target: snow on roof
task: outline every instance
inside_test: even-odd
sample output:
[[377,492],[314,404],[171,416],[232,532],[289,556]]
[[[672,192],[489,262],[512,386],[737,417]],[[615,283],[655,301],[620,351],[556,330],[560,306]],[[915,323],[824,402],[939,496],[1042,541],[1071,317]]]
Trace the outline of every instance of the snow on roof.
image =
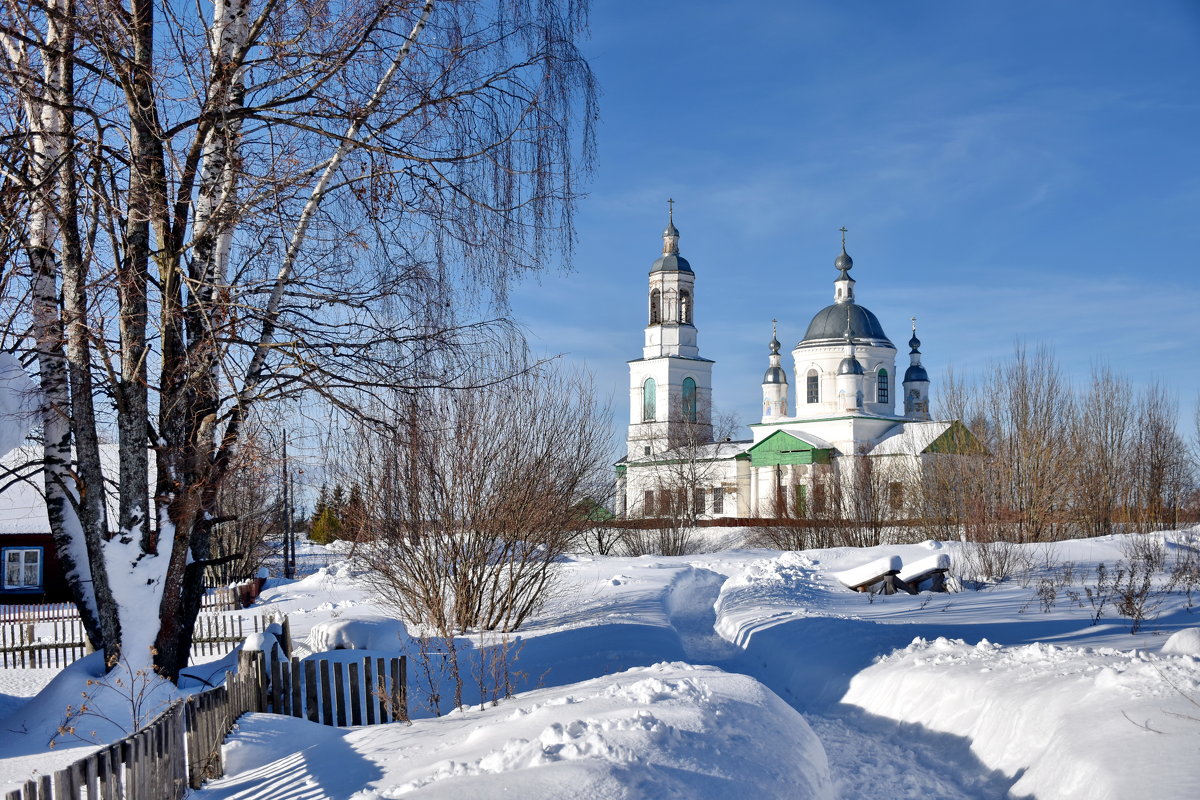
[[779,430],[812,445],[815,449],[827,449],[831,450],[836,449],[830,442],[807,431],[800,428],[780,428]]
[[11,353],[0,352],[0,455],[6,454],[23,443],[36,418],[36,413],[40,404],[38,389],[15,357]]
[[890,430],[887,436],[870,451],[869,455],[916,455],[921,453],[953,425],[953,421],[915,421],[901,423]]
[[[44,481],[40,466],[43,456],[41,448],[36,446],[23,446],[10,451],[0,459],[0,487],[4,487],[0,492],[0,535],[50,533],[47,511],[43,493]],[[117,445],[101,445],[100,450],[102,469],[106,476],[112,477],[118,474],[119,454]],[[115,493],[109,492],[109,520],[116,520],[118,507]],[[153,459],[150,466],[153,471]]]

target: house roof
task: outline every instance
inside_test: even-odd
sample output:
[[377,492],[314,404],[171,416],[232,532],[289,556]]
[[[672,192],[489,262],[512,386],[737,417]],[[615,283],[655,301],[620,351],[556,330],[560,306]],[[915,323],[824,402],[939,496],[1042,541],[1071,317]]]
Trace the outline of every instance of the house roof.
[[[0,487],[4,487],[0,492],[0,536],[18,534],[51,533],[43,491],[44,479],[39,465],[43,457],[42,448],[34,446],[25,446],[14,449],[0,459]],[[100,451],[102,470],[109,479],[118,474],[119,452],[117,445],[101,445]],[[118,506],[115,492],[108,491],[108,512],[110,524],[118,518]],[[153,459],[151,459],[151,469],[153,474]]]

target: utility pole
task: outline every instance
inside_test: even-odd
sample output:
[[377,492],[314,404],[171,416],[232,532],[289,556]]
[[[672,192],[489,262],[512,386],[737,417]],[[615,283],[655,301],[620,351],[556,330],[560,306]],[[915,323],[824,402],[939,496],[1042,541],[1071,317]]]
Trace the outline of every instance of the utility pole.
[[284,539],[283,546],[283,571],[285,579],[295,579],[295,552],[291,502],[291,479],[287,451],[287,429],[283,431],[281,489],[282,495]]

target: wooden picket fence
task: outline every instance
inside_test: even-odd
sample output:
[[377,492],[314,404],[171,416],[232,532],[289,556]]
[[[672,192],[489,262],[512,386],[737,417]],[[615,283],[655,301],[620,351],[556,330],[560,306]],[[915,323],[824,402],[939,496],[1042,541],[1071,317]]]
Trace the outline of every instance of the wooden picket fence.
[[[54,617],[33,622],[0,623],[0,664],[5,668],[62,668],[91,652],[81,621],[77,615],[73,617]],[[250,633],[261,633],[269,622],[259,615],[247,617],[216,613],[203,612],[197,617],[190,654],[191,659],[228,653]]]
[[366,657],[347,663],[326,660],[301,662],[297,657],[287,658],[277,653],[272,660],[270,685],[271,693],[270,707],[274,713],[288,715],[331,726],[354,726],[380,724],[396,721],[407,721],[406,657],[386,659]]
[[59,619],[79,619],[78,611],[72,603],[62,603],[46,604],[24,604],[0,605],[0,623],[37,622]]
[[264,710],[267,698],[263,653],[242,652],[237,673],[228,672],[222,685],[175,703],[145,728],[52,774],[44,774],[5,794],[5,800],[156,800],[182,800],[189,787],[198,788],[205,780],[222,775],[221,745],[238,718],[244,713]]
[[[90,649],[79,617],[71,618],[54,618],[47,622],[0,623],[0,663],[3,667],[34,668],[62,668],[87,654]],[[35,626],[50,629],[48,641],[40,641]]]
[[240,652],[237,672],[226,672],[223,684],[179,701],[143,729],[52,774],[44,774],[5,794],[5,800],[179,800],[189,791],[225,774],[220,746],[241,715],[252,711],[287,714],[328,725],[367,725],[407,720],[406,658],[385,659],[365,657],[352,663],[300,661],[287,655],[291,645],[285,618],[282,650],[275,644],[269,675],[262,651]]

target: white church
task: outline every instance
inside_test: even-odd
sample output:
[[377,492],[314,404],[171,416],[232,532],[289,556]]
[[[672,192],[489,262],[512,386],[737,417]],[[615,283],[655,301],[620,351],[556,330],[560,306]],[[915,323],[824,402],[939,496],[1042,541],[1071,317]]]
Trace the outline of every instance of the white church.
[[[647,318],[642,357],[629,361],[630,413],[626,457],[617,464],[619,516],[627,518],[664,516],[674,504],[686,503],[697,517],[800,517],[837,513],[838,487],[848,481],[863,457],[888,470],[913,469],[942,454],[962,452],[962,443],[975,440],[959,421],[930,419],[929,376],[923,367],[914,319],[908,366],[901,382],[897,382],[896,350],[874,313],[856,302],[853,261],[846,251],[844,227],[841,254],[835,259],[834,302],[815,313],[802,340],[792,350],[792,382],[783,366],[780,342],[772,336],[762,386],[762,418],[750,425],[752,440],[714,440],[711,407],[713,361],[700,355],[694,321],[696,274],[679,250],[679,237],[671,212],[663,237],[663,255],[653,262],[649,275]],[[890,484],[888,502],[898,516],[905,512],[904,483]]]

